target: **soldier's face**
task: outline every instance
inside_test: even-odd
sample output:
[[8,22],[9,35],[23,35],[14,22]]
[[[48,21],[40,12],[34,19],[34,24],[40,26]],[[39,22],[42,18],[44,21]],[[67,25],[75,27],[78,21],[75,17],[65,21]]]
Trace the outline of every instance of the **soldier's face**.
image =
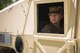
[[61,18],[62,20],[62,15],[57,13],[51,13],[49,16],[50,22],[54,24],[60,23]]

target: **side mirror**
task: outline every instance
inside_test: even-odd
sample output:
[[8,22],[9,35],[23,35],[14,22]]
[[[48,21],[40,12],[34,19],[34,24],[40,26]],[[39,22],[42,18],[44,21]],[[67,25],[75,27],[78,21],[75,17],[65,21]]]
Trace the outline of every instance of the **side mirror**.
[[23,43],[22,39],[20,35],[19,34],[16,38],[15,45],[15,47],[18,52],[22,52],[23,50]]

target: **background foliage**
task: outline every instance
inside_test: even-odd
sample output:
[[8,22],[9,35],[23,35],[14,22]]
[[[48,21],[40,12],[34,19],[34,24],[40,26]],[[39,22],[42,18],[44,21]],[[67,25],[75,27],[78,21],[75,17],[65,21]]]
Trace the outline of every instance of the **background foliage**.
[[[0,0],[0,10],[8,6],[13,3],[14,3],[13,0]],[[18,0],[16,0],[16,1],[17,1]]]

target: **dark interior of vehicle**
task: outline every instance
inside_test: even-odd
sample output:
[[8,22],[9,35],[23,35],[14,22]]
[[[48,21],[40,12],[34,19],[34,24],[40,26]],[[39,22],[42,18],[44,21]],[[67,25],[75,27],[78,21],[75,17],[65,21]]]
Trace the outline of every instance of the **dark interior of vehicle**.
[[0,53],[16,53],[14,49],[8,47],[2,46],[0,46]]

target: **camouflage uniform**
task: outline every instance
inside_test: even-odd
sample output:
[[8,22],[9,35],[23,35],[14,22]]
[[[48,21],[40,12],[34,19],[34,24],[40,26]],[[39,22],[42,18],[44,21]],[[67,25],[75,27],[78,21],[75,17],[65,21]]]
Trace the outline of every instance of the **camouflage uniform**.
[[63,28],[65,27],[62,26],[58,27],[60,28],[56,27],[50,23],[50,24],[45,25],[40,31],[42,33],[52,33],[63,34],[64,33],[64,29]]

